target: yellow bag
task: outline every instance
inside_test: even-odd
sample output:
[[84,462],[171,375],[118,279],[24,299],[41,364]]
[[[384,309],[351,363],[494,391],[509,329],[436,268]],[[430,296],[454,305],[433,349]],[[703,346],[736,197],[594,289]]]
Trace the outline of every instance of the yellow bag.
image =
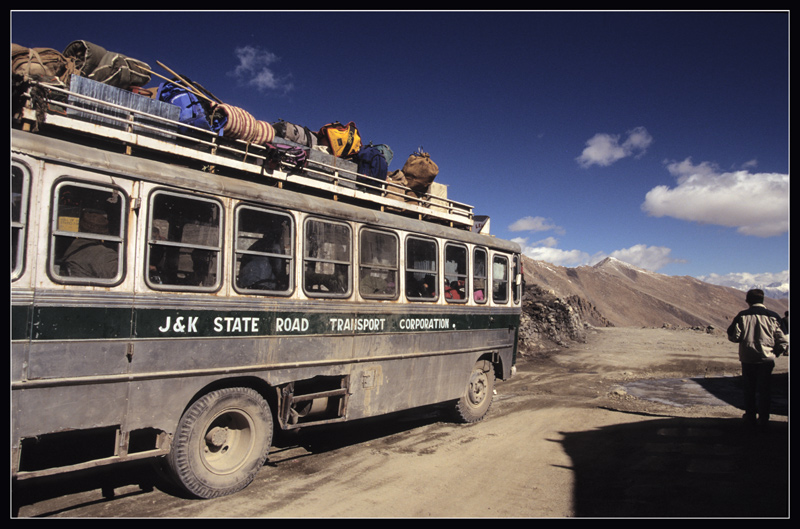
[[332,155],[336,157],[347,158],[357,154],[361,148],[361,139],[356,126],[352,121],[343,126],[339,121],[323,126],[317,133],[320,144],[328,146]]

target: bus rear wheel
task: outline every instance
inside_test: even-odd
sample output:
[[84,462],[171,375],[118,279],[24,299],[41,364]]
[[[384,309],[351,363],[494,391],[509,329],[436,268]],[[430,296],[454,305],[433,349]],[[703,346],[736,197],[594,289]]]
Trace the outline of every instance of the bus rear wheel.
[[454,410],[455,419],[459,422],[466,423],[474,423],[482,420],[488,412],[493,400],[495,378],[492,363],[484,360],[476,363],[471,372],[466,386],[464,395],[455,403]]
[[247,487],[264,464],[271,444],[273,430],[272,415],[268,404],[258,392],[249,388],[235,387],[212,391],[196,401],[186,410],[179,423],[167,461],[167,466],[178,483],[189,493],[200,498],[214,498],[234,493]]

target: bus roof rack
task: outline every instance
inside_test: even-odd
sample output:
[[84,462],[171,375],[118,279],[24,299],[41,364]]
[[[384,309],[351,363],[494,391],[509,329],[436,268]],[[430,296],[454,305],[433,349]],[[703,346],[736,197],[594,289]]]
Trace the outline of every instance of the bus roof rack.
[[[467,230],[473,229],[474,220],[471,206],[448,199],[445,185],[435,183],[429,193],[419,197],[402,184],[378,180],[355,172],[352,164],[343,164],[331,155],[327,158],[313,157],[301,172],[285,164],[273,170],[263,167],[268,152],[266,147],[223,136],[217,133],[180,122],[175,112],[179,107],[125,90],[95,82],[87,89],[86,79],[70,88],[30,81],[23,95],[22,107],[12,121],[22,129],[91,143],[99,148],[122,149],[126,154],[147,157],[156,157],[166,162],[192,166],[202,171],[259,181],[265,184],[329,197],[392,213]],[[276,137],[275,143],[292,143]]]

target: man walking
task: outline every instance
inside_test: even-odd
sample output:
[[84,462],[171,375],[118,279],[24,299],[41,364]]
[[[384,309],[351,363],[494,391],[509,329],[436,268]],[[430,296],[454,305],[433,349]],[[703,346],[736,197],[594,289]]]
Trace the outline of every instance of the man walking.
[[736,316],[727,330],[728,339],[739,344],[739,357],[742,367],[742,375],[744,386],[745,413],[744,418],[748,425],[757,425],[763,430],[767,430],[769,421],[771,394],[771,377],[776,357],[788,353],[788,339],[781,328],[780,316],[764,306],[764,292],[758,288],[747,292],[746,301],[750,308],[741,312]]

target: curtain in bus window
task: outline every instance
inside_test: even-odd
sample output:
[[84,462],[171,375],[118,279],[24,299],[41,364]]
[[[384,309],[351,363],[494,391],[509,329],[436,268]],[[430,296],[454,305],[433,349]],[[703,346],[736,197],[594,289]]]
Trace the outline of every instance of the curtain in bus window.
[[508,299],[508,261],[505,257],[495,256],[493,262],[493,301],[496,303],[505,303]]
[[388,299],[396,297],[397,289],[397,278],[398,262],[397,239],[394,234],[365,229],[361,231],[360,243],[359,274],[359,291],[362,296],[368,298],[381,298]]
[[236,286],[241,289],[280,292],[286,292],[290,290],[292,238],[291,216],[249,208],[241,208],[237,217],[236,254],[235,270]]
[[18,278],[22,271],[23,251],[25,240],[25,234],[27,227],[28,193],[30,179],[28,170],[22,166],[14,164],[12,166],[11,199],[11,272],[12,279]]
[[304,246],[304,287],[307,293],[311,294],[345,296],[350,292],[350,258],[351,254],[350,227],[344,224],[315,220],[308,220],[305,225]]
[[438,273],[437,252],[436,243],[432,241],[412,238],[406,240],[406,267],[405,282],[406,295],[409,299],[432,300],[437,298]]
[[473,297],[475,302],[480,303],[485,303],[487,299],[486,296],[486,285],[487,277],[486,273],[487,267],[487,254],[484,249],[476,248],[474,252],[473,275]]
[[116,189],[86,184],[61,183],[56,189],[56,201],[53,231],[54,240],[51,250],[51,269],[56,276],[73,279],[101,280],[114,280],[120,277],[122,268],[120,257],[123,235],[123,213],[126,200],[123,194]]
[[444,295],[447,300],[451,302],[466,301],[467,260],[467,249],[463,246],[448,244],[445,248]]
[[219,269],[219,258],[221,250],[220,229],[220,206],[217,202],[179,196],[168,193],[158,193],[154,196],[151,219],[148,262],[149,266],[149,281],[155,285],[173,285],[186,288],[197,287],[212,289],[218,285]]

